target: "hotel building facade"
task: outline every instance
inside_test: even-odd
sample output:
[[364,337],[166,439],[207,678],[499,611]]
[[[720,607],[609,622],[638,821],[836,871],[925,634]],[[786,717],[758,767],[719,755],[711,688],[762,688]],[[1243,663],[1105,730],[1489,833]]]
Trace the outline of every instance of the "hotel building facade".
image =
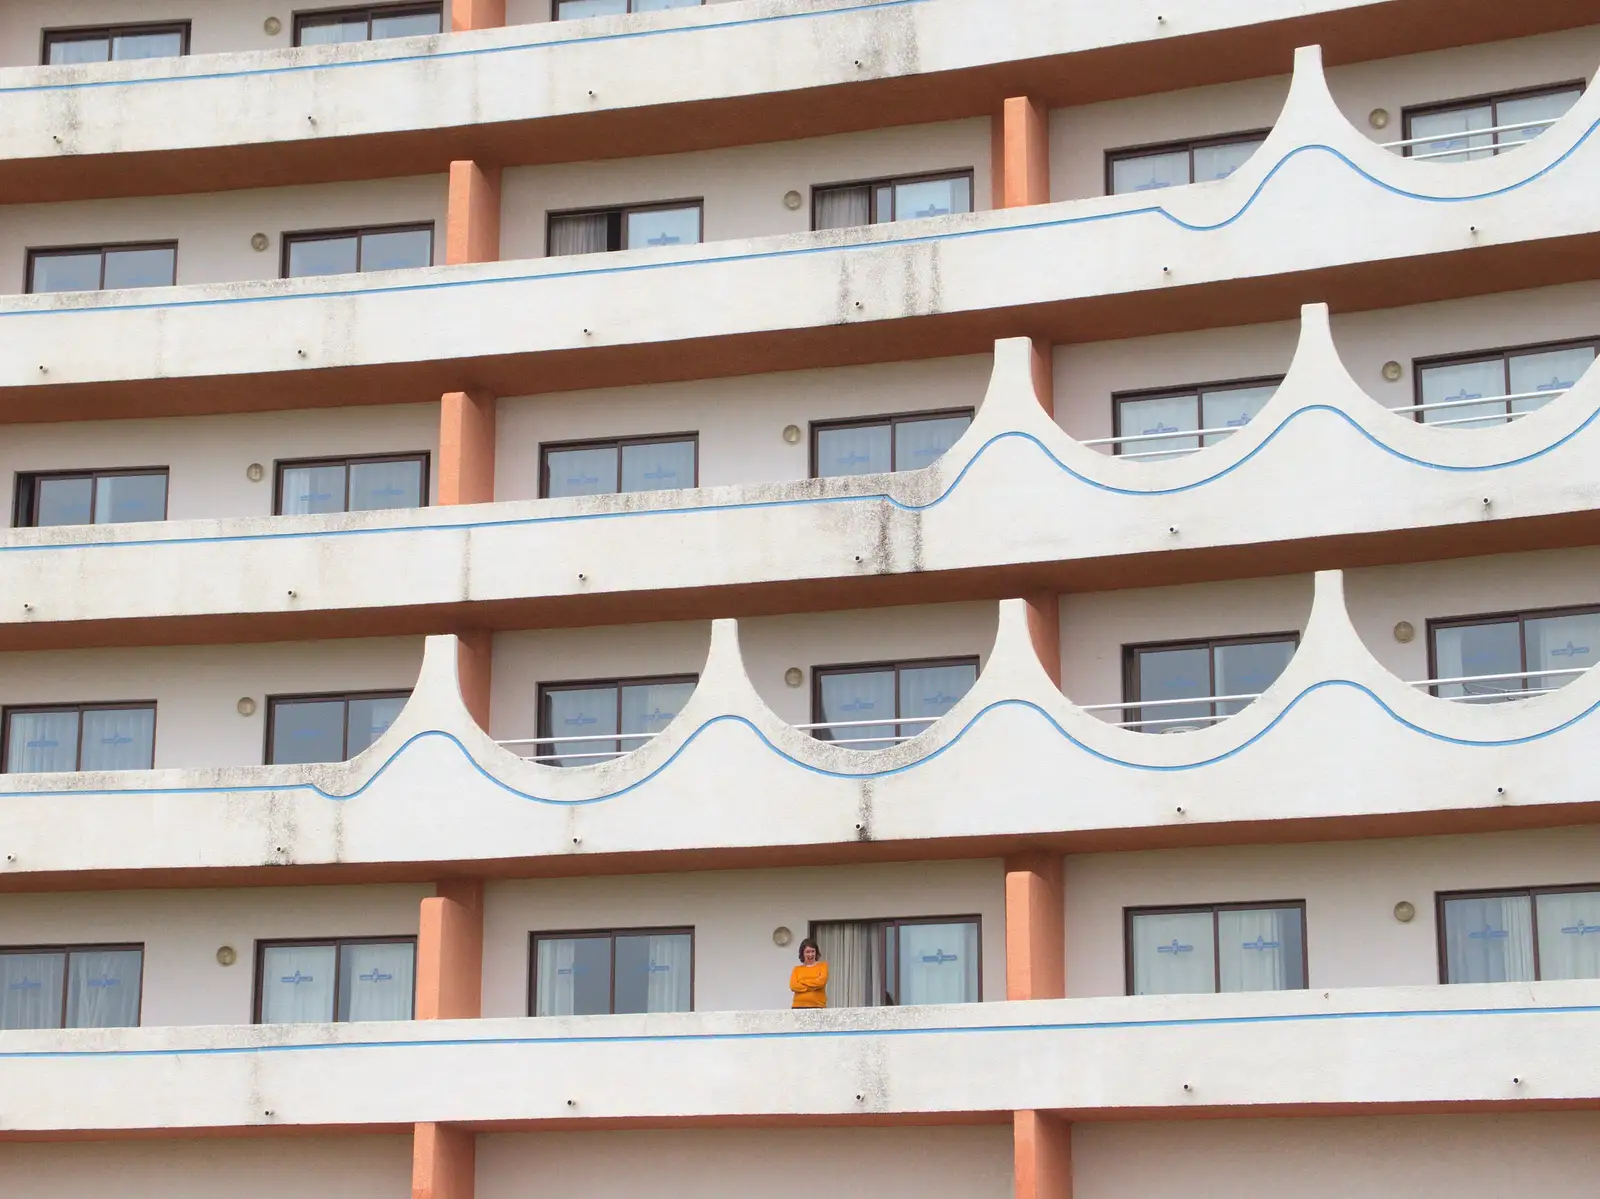
[[[0,539],[0,1172],[6,1194],[481,1199],[823,1193],[893,1199],[1593,1196],[1600,1154],[1600,370],[1600,4],[1593,0],[689,0],[456,0],[300,10],[247,0],[10,0],[0,8],[0,467],[11,519]],[[792,1011],[789,975],[808,936],[831,966],[826,1010]]]

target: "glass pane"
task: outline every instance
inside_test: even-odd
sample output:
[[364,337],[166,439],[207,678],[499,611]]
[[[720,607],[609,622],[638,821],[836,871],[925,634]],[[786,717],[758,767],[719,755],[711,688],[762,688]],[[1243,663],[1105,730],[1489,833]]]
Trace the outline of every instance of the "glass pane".
[[0,1030],[61,1028],[62,998],[66,958],[64,953],[0,953]]
[[1131,923],[1134,995],[1158,994],[1210,993],[1216,991],[1213,914],[1206,912],[1136,914]]
[[166,473],[102,476],[96,480],[95,524],[159,521],[165,520],[167,481]]
[[[1487,397],[1505,396],[1505,366],[1498,357],[1491,361],[1433,366],[1421,369],[1422,403],[1427,404],[1467,401]],[[1452,427],[1465,429],[1495,426],[1504,423],[1506,404],[1502,401],[1482,404],[1461,404],[1457,407],[1433,409],[1421,413],[1426,423],[1451,422]]]
[[[1416,116],[1411,119],[1410,135],[1412,139],[1427,137],[1438,139],[1416,143],[1409,148],[1409,154],[1420,157],[1435,156],[1431,160],[1442,163],[1462,162],[1492,156],[1495,152],[1493,145],[1495,139],[1493,134],[1472,135],[1472,131],[1493,128],[1493,113],[1490,105],[1478,105],[1448,111]],[[1443,136],[1457,134],[1462,136]]]
[[348,703],[348,757],[353,758],[371,746],[395,721],[407,703],[407,696],[352,698]]
[[1302,912],[1297,908],[1251,910],[1224,910],[1217,913],[1218,950],[1220,963],[1220,991],[1227,992],[1297,989],[1305,987],[1302,921]]
[[1539,974],[1541,979],[1600,979],[1600,890],[1558,894],[1543,894],[1536,897],[1538,924]]
[[552,450],[546,454],[548,496],[553,498],[609,494],[618,492],[618,450],[616,447]]
[[[364,272],[432,266],[432,232],[429,228],[368,233],[362,236],[360,269]],[[437,16],[428,18],[437,26]]]
[[1112,194],[1123,194],[1183,185],[1189,183],[1189,154],[1187,149],[1115,159],[1112,166]]
[[899,972],[897,1002],[901,1004],[960,1003],[978,1002],[979,997],[978,946],[979,930],[976,922],[965,921],[939,924],[908,923],[900,925],[897,930]]
[[[1581,95],[1581,89],[1574,89],[1545,95],[1501,101],[1497,106],[1496,123],[1501,126],[1513,125],[1521,121],[1541,121],[1559,118],[1572,108]],[[1497,136],[1502,146],[1519,144],[1536,137],[1547,129],[1546,124],[1532,127],[1506,130]]]
[[[1229,429],[1242,428],[1261,411],[1277,390],[1276,383],[1264,386],[1233,388],[1204,392],[1201,398],[1201,427],[1208,429]],[[1205,436],[1202,440],[1204,445],[1211,445],[1227,439],[1227,433],[1218,433]]]
[[183,34],[176,30],[152,32],[133,32],[114,36],[112,57],[117,60],[129,60],[179,56],[183,53]]
[[341,700],[276,702],[273,707],[273,731],[270,764],[293,764],[344,761],[345,703]]
[[[626,733],[658,733],[674,719],[695,690],[695,682],[685,681],[670,683],[623,685],[621,695],[622,731]],[[646,743],[643,738],[624,738],[621,744],[624,751],[635,749]]]
[[895,188],[894,210],[897,221],[971,212],[971,181],[963,176],[958,178],[897,184]]
[[1200,448],[1198,438],[1194,436],[1161,437],[1152,435],[1192,433],[1198,429],[1199,403],[1198,394],[1121,401],[1118,407],[1120,437],[1150,437],[1150,440],[1125,441],[1117,444],[1117,452],[1124,456],[1136,456],[1143,461],[1160,461],[1186,451]]
[[929,466],[950,449],[972,423],[971,416],[958,416],[899,422],[894,425],[894,468],[899,471],[915,470]]
[[281,497],[281,513],[289,515],[340,513],[345,510],[346,490],[346,468],[342,465],[287,467],[282,472]]
[[[561,741],[561,737],[596,737],[618,733],[618,691],[614,685],[591,688],[550,690],[545,692],[548,735],[559,740],[539,746],[540,755],[576,755],[615,753],[618,744],[613,740],[583,741]],[[561,756],[551,764],[559,766],[580,766],[605,760],[601,758]]]
[[815,196],[815,216],[816,228],[820,230],[863,226],[871,222],[871,190],[867,185],[817,189]]
[[54,711],[50,712],[12,712],[8,717],[6,771],[12,773],[72,771],[76,769],[79,715],[76,711]]
[[915,736],[931,727],[931,722],[947,713],[974,685],[977,675],[976,663],[906,668],[900,672],[898,716],[923,718],[897,726],[901,737]]
[[392,943],[361,943],[344,945],[340,954],[340,987],[338,1019],[344,1021],[410,1020],[413,1012],[415,946],[407,942]]
[[888,472],[892,469],[891,448],[892,429],[888,423],[874,425],[826,428],[817,432],[817,477],[833,477]]
[[1527,895],[1450,899],[1444,903],[1445,920],[1447,980],[1454,983],[1533,981],[1534,971],[1531,902]]
[[[1137,651],[1136,666],[1139,700],[1145,702],[1211,696],[1210,664],[1211,652],[1206,646],[1179,649]],[[1213,707],[1208,703],[1164,705],[1127,710],[1127,719],[1140,719],[1144,724],[1132,726],[1135,731],[1151,732],[1184,731],[1209,726]]]
[[625,14],[628,10],[628,0],[560,0],[557,13],[557,20],[576,19],[587,17]]
[[[1567,671],[1592,667],[1600,657],[1600,612],[1528,619],[1524,625],[1528,670],[1554,670]],[[1578,676],[1570,674],[1554,675],[1533,674],[1528,678],[1529,689],[1556,688],[1574,681]]]
[[39,527],[90,524],[92,519],[95,484],[92,477],[43,478],[37,483],[35,519],[33,523]]
[[699,6],[703,0],[634,0],[633,12],[648,12]]
[[[892,720],[895,716],[895,675],[892,669],[827,673],[819,675],[820,723]],[[891,747],[895,742],[884,738],[890,735],[896,725],[886,723],[877,725],[815,730],[815,735],[824,740],[848,742],[851,749],[871,750]]]
[[653,209],[626,213],[624,248],[635,249],[639,248],[695,244],[701,240],[699,206],[674,209]]
[[[1531,393],[1559,393],[1571,388],[1590,366],[1596,356],[1593,347],[1583,346],[1557,350],[1515,355],[1510,358],[1510,389],[1512,395],[1527,395]],[[1513,400],[1511,404],[1512,411],[1531,411],[1542,406],[1550,400],[1542,396],[1532,396],[1527,399]]]
[[289,243],[288,276],[292,278],[356,272],[358,268],[358,237],[350,236],[294,240]]
[[1194,162],[1193,166],[1194,182],[1200,182],[1219,180],[1227,177],[1248,160],[1262,143],[1262,138],[1194,148]]
[[327,1022],[334,1019],[334,990],[337,949],[334,945],[266,946],[262,960],[260,1019],[264,1024],[279,1023]]
[[626,492],[688,488],[695,485],[695,467],[696,443],[691,440],[625,445],[621,449],[621,491]]
[[349,17],[321,17],[304,19],[299,25],[299,44],[304,46],[366,41],[368,37],[368,21],[364,15]]
[[[1296,647],[1291,641],[1243,643],[1218,646],[1215,650],[1214,681],[1218,695],[1259,695],[1277,679],[1292,659]],[[1238,714],[1250,701],[1225,701],[1216,705],[1217,713],[1224,715]]]
[[571,938],[541,938],[537,940],[535,1014],[541,1016],[609,1014],[611,1009],[611,938],[606,936]]
[[44,293],[97,290],[100,286],[101,268],[101,253],[91,252],[36,255],[32,261],[31,292]]
[[394,15],[373,13],[371,35],[374,40],[389,38],[437,34],[441,32],[441,15],[437,12]]
[[[1516,621],[1439,628],[1435,630],[1435,667],[1441,679],[1473,678],[1478,676],[1515,675],[1522,670],[1521,629]],[[1435,694],[1449,698],[1469,696],[1482,698],[1467,702],[1489,702],[1524,689],[1524,681],[1520,676],[1479,682],[1441,684]]]
[[105,256],[105,272],[104,285],[106,289],[172,286],[175,281],[175,250],[169,246],[156,248],[107,250]]
[[615,942],[615,1013],[678,1012],[691,1010],[692,956],[692,940],[688,934],[644,935],[617,935]]
[[83,38],[52,39],[49,44],[48,65],[66,65],[109,61],[110,43],[106,36],[92,36]]
[[70,1028],[96,1028],[137,1027],[139,1022],[142,964],[142,950],[76,950],[71,953],[67,999],[66,1026]]
[[143,770],[153,767],[154,708],[88,709],[82,715],[81,770]]
[[415,459],[382,462],[354,463],[349,468],[349,510],[354,511],[422,507],[422,461]]

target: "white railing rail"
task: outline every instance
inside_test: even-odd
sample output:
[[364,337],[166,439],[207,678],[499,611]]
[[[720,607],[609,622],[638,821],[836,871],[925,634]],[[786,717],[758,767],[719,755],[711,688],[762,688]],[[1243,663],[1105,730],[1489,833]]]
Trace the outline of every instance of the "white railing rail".
[[[1541,133],[1560,121],[1558,117],[1535,119],[1511,124],[1413,137],[1380,144],[1380,148],[1401,151],[1413,147],[1486,136],[1497,136],[1503,133],[1536,130]],[[1494,141],[1486,145],[1470,146],[1421,154],[1408,155],[1413,161],[1454,156],[1482,151],[1497,153],[1503,149],[1515,147],[1530,139],[1523,138],[1510,141]]]
[[888,726],[921,725],[917,732],[909,734],[889,733],[880,736],[841,738],[834,736],[817,738],[834,745],[856,745],[865,744],[879,746],[889,743],[897,744],[909,740],[923,732],[941,717],[912,718],[902,717],[800,724],[793,726],[798,730],[812,733],[815,737],[820,733]]
[[[499,740],[496,744],[510,749],[528,761],[563,763],[615,759],[640,747],[661,733],[631,733],[553,736]],[[902,735],[895,731],[876,736],[845,738],[832,737],[818,738],[835,745],[844,745],[897,743],[909,740],[937,721],[939,717],[902,717],[860,720],[809,723],[792,726],[800,731],[816,733],[890,726],[922,726],[917,733]],[[627,749],[569,752],[537,752],[539,747],[547,747],[619,742],[630,743]],[[536,752],[526,753],[513,747],[534,746]]]

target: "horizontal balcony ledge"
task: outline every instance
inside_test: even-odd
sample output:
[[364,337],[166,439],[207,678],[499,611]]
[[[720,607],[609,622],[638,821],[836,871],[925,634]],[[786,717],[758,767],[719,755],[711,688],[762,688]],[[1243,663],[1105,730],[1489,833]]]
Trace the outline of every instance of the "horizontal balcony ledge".
[[1021,1109],[1071,1112],[1081,1119],[1323,1113],[1346,1105],[1456,1111],[1475,1107],[1600,1106],[1600,1078],[1589,1055],[1570,1052],[1600,1016],[1600,983],[1557,982],[1014,1002],[898,1008],[346,1024],[83,1030],[0,1033],[0,1056],[13,1092],[28,1099],[7,1111],[5,1134],[18,1140],[88,1129],[104,1133],[374,1125],[426,1122],[604,1127],[606,1122],[859,1119],[904,1116],[965,1120]]
[[[214,190],[439,172],[460,157],[507,165],[646,155],[768,141],[775,127],[795,138],[993,113],[1007,95],[1029,94],[1057,107],[1135,95],[1158,79],[1162,91],[1275,74],[1295,45],[1320,40],[1336,64],[1576,28],[1593,18],[1566,0],[1306,0],[1287,18],[1274,0],[1171,14],[1158,23],[1149,7],[1049,0],[1008,0],[1006,20],[995,22],[992,0],[826,0],[772,5],[737,4],[616,21],[539,24],[422,39],[65,68],[16,68],[0,71],[0,204],[129,195]],[[697,64],[726,64],[726,69],[660,69],[664,53]],[[162,118],[177,103],[198,116],[180,124]],[[527,87],[530,72],[543,75],[543,87]]]

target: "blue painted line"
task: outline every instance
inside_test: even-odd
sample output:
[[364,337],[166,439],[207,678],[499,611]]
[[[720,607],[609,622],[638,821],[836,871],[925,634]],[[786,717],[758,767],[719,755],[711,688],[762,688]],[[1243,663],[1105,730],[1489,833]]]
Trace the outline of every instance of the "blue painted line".
[[913,771],[931,763],[955,747],[984,717],[1001,708],[1020,707],[1037,713],[1065,740],[1082,752],[1107,764],[1155,774],[1180,773],[1216,765],[1244,752],[1271,733],[1306,697],[1328,688],[1350,688],[1366,696],[1391,719],[1409,731],[1435,741],[1472,749],[1509,747],[1539,741],[1573,727],[1600,709],[1600,700],[1561,724],[1539,732],[1512,738],[1479,740],[1453,737],[1426,728],[1399,715],[1367,686],[1350,680],[1331,679],[1304,688],[1270,722],[1240,745],[1205,759],[1175,765],[1155,765],[1123,759],[1093,748],[1074,736],[1040,705],[1021,699],[998,700],[977,711],[948,741],[915,761],[896,767],[858,773],[833,770],[805,762],[777,746],[747,717],[731,714],[710,718],[693,730],[665,761],[638,780],[602,795],[572,801],[525,792],[500,779],[475,759],[455,735],[439,729],[413,734],[386,759],[365,782],[347,794],[330,793],[313,783],[181,788],[129,788],[97,793],[76,789],[0,792],[0,799],[42,798],[79,799],[92,794],[163,796],[308,793],[326,800],[341,802],[358,798],[377,783],[411,746],[424,740],[443,739],[456,747],[471,768],[492,786],[513,797],[545,806],[577,808],[614,800],[647,785],[674,764],[708,729],[728,722],[747,728],[766,748],[788,764],[818,776],[849,781],[877,780]]
[[295,1043],[254,1046],[217,1046],[140,1049],[0,1051],[0,1060],[34,1059],[192,1057],[360,1050],[638,1044],[709,1043],[966,1035],[1066,1033],[1177,1028],[1192,1028],[1408,1019],[1472,1018],[1600,1014],[1600,1005],[1559,1005],[1546,1007],[1524,1006],[1499,1008],[1417,1009],[1238,1016],[947,1026],[875,1029],[803,1029],[717,1033],[586,1035],[566,1037],[503,1037]]
[[[924,4],[929,0],[879,0],[836,9],[781,14],[666,28],[636,30],[484,47],[390,55],[380,58],[244,69],[240,70],[115,80],[63,82],[0,88],[0,95],[97,89],[101,88],[172,84],[294,74],[416,62],[436,62],[450,59],[480,57],[531,50],[561,49],[565,47],[776,24]],[[420,35],[437,37],[454,35]]]

